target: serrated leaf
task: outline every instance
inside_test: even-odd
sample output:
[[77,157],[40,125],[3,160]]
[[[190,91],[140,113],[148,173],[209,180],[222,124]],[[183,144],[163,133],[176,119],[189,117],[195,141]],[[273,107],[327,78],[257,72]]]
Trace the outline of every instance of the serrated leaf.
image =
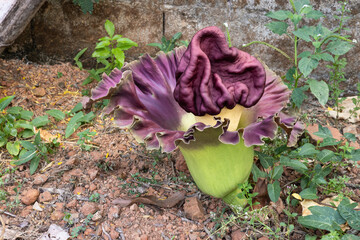
[[274,19],[282,21],[283,20],[285,20],[289,18],[289,17],[292,13],[290,11],[280,10],[279,11],[271,12],[267,13],[266,16],[267,16]]
[[65,117],[65,113],[64,113],[61,111],[56,109],[52,109],[47,111],[46,112],[46,113],[53,117],[57,120],[63,120]]
[[17,141],[13,142],[8,142],[7,141],[6,148],[9,153],[10,154],[14,156],[17,156],[19,154],[20,150],[20,143]]
[[48,116],[46,115],[42,116],[39,116],[32,120],[31,124],[38,128],[44,126],[49,123]]
[[265,25],[268,29],[272,31],[272,32],[281,36],[281,35],[286,33],[287,32],[288,24],[284,22],[274,21],[271,22]]
[[281,192],[280,184],[277,180],[275,181],[273,182],[275,183],[269,184],[268,184],[267,188],[269,197],[271,201],[276,202],[277,202],[280,196],[280,190]]
[[321,80],[322,81],[318,81],[313,79],[309,79],[308,82],[311,91],[314,96],[318,99],[319,103],[323,106],[327,103],[329,96],[329,91],[328,84],[325,82]]
[[325,138],[333,138],[331,131],[326,127],[324,127],[320,124],[318,124],[318,132],[315,132],[314,135],[318,136],[324,139]]
[[292,101],[293,101],[297,108],[300,108],[304,100],[308,98],[307,97],[304,92],[305,91],[307,90],[308,86],[302,86],[304,87],[296,88],[294,89],[291,96]]
[[301,173],[306,172],[304,171],[308,170],[307,166],[303,163],[298,160],[288,158],[288,157],[281,156],[280,158],[280,162],[282,165],[290,167],[297,171]]
[[311,56],[311,52],[309,51],[306,51],[302,52],[302,53],[298,55],[298,58],[308,57]]
[[319,151],[315,149],[315,146],[309,143],[305,143],[301,148],[299,152],[299,155],[302,156],[309,156],[319,153]]
[[317,193],[317,192],[316,188],[307,188],[303,190],[298,194],[304,199],[316,199],[318,198]]
[[34,174],[38,167],[40,161],[40,157],[38,156],[36,156],[31,160],[30,165],[30,173],[31,175]]
[[15,96],[15,95],[11,96],[8,96],[0,99],[0,111],[4,110],[11,102]]
[[119,48],[121,50],[127,50],[131,48],[132,47],[137,47],[138,45],[137,43],[127,38],[121,38],[117,39],[117,48]]
[[300,28],[295,31],[293,31],[293,34],[301,39],[305,40],[306,42],[310,42],[311,40],[310,36],[312,36],[314,31],[314,27],[310,27],[306,26],[301,28]]
[[319,62],[316,60],[312,58],[308,57],[303,57],[299,62],[299,69],[302,74],[303,72],[304,77],[307,77],[313,70],[317,68]]
[[110,41],[106,40],[102,41],[96,44],[95,50],[96,49],[103,48],[109,46],[110,45]]
[[331,42],[327,45],[326,50],[335,55],[342,55],[347,53],[353,46],[353,45],[347,42],[340,40],[336,40]]
[[104,24],[106,32],[107,32],[110,37],[113,37],[115,29],[114,25],[111,21],[107,20],[106,20],[105,24]]

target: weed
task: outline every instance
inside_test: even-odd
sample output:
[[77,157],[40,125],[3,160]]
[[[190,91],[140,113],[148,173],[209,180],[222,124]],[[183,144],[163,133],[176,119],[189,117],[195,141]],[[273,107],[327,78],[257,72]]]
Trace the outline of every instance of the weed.
[[164,35],[161,39],[161,43],[152,43],[148,44],[148,46],[152,46],[158,48],[159,48],[159,50],[164,52],[167,53],[171,51],[176,47],[174,46],[179,46],[183,45],[184,46],[188,46],[189,42],[187,41],[181,41],[178,43],[177,41],[181,38],[182,34],[181,32],[178,32],[174,34],[171,39],[168,40]]
[[57,72],[57,78],[59,78],[63,77],[63,73],[61,72]]
[[98,202],[100,199],[100,194],[96,192],[90,195],[92,196],[89,197],[89,201],[94,202]]
[[91,130],[87,129],[81,132],[77,133],[77,135],[79,138],[79,140],[77,142],[78,145],[83,149],[87,151],[90,151],[93,146],[94,148],[94,145],[89,144],[92,140],[96,133],[95,131],[91,132],[89,131]]
[[71,232],[71,237],[78,237],[79,234],[84,232],[86,229],[93,216],[93,214],[89,214],[81,225],[77,227],[74,227]]
[[64,221],[70,226],[72,226],[74,223],[71,217],[72,217],[71,214],[72,213],[67,212],[63,213],[65,214],[63,218]]

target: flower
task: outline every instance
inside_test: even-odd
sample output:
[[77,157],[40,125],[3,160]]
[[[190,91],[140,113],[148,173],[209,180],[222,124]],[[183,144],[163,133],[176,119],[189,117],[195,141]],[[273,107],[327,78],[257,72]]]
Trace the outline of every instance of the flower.
[[297,136],[302,133],[302,125],[293,117],[289,117],[280,112],[288,101],[290,92],[278,76],[256,58],[234,47],[229,48],[224,35],[218,27],[208,27],[196,33],[187,49],[183,47],[175,49],[171,54],[160,53],[154,59],[145,53],[139,60],[125,65],[121,70],[115,69],[109,76],[105,75],[97,87],[92,90],[92,96],[83,102],[85,107],[89,107],[93,101],[109,98],[110,102],[104,110],[106,114],[114,113],[114,122],[122,128],[128,128],[139,142],[144,142],[149,149],[157,149],[161,147],[163,151],[170,152],[179,147],[186,161],[191,174],[197,185],[203,192],[222,199],[230,205],[243,205],[244,201],[237,198],[237,185],[247,180],[252,168],[254,151],[252,146],[264,144],[263,138],[274,138],[278,127],[284,128],[288,135],[288,146],[296,145]]

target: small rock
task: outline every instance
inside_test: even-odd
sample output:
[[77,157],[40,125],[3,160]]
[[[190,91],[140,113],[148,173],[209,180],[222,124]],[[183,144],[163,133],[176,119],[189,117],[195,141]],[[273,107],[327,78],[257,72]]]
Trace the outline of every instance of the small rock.
[[43,211],[43,209],[38,202],[35,202],[33,205],[33,209],[37,211]]
[[231,239],[234,240],[246,240],[247,238],[246,233],[241,231],[240,229],[237,230],[231,233]]
[[102,152],[97,151],[93,151],[89,154],[91,154],[92,161],[96,161],[101,160],[104,156]]
[[77,200],[75,199],[71,200],[66,206],[68,208],[75,208],[77,204]]
[[190,197],[192,198],[188,198],[185,200],[184,209],[186,217],[193,220],[199,220],[204,219],[205,215],[205,212],[201,203],[198,198],[194,197]]
[[197,234],[192,233],[190,234],[189,235],[189,239],[192,240],[197,240]]
[[20,216],[24,218],[28,217],[32,211],[33,210],[33,206],[28,206],[26,207],[21,211]]
[[97,221],[101,220],[102,218],[101,212],[99,211],[98,211],[93,215],[92,220],[96,222]]
[[139,209],[137,205],[138,204],[132,204],[130,207],[130,211],[134,211],[132,212],[137,211],[139,210]]
[[87,236],[88,236],[94,233],[94,232],[95,231],[90,228],[89,228],[85,230],[84,235]]
[[41,193],[39,197],[39,201],[43,203],[44,202],[49,202],[53,200],[53,198],[50,192],[44,191],[46,192]]
[[39,190],[35,189],[31,189],[25,192],[24,193],[21,199],[21,202],[26,205],[30,205],[34,203],[36,201],[40,194]]
[[98,207],[95,203],[91,202],[87,202],[81,207],[80,211],[82,214],[86,216],[90,214],[93,214],[100,209]]
[[51,217],[50,215],[51,220],[55,221],[59,221],[63,219],[65,215],[62,211],[56,210],[51,214]]
[[91,170],[87,170],[89,171],[87,172],[90,178],[90,180],[94,180],[96,177],[98,173],[98,170],[94,169],[89,169]]
[[46,174],[41,174],[37,176],[36,176],[33,182],[33,184],[38,185],[40,185],[44,183],[48,180],[48,175]]
[[33,89],[33,91],[32,91],[34,95],[34,96],[38,97],[42,97],[47,94],[46,93],[46,92],[44,88],[41,87]]
[[110,231],[110,235],[112,239],[118,239],[120,235],[118,232],[113,229]]
[[357,130],[357,126],[355,125],[350,125],[346,126],[343,130],[344,133],[351,133],[355,135],[359,140],[360,138],[360,131]]
[[56,204],[55,202],[55,209],[61,211],[63,211],[65,203],[61,202],[57,202]]
[[96,190],[97,188],[96,184],[92,183],[91,183],[89,187],[89,190],[92,191]]
[[111,220],[115,219],[119,217],[120,210],[118,206],[112,206],[109,210],[108,215],[108,219]]
[[140,236],[140,240],[148,240],[148,236],[143,234],[143,235]]

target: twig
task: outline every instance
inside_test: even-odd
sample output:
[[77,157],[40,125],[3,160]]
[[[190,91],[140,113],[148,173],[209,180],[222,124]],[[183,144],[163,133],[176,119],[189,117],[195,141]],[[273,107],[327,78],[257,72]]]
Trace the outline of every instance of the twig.
[[143,185],[143,186],[148,187],[152,186],[157,187],[163,188],[168,190],[172,190],[171,188],[162,186],[163,185],[158,184],[144,183],[139,181],[133,180],[131,180],[131,182]]
[[0,213],[0,221],[2,225],[2,229],[0,237],[0,240],[4,240],[3,239],[5,232],[5,223]]
[[215,239],[214,235],[211,234],[210,230],[208,230],[204,225],[204,229],[205,231],[208,235],[211,240],[216,240],[216,237]]
[[0,213],[3,214],[16,218],[17,216],[8,212],[1,210],[0,209]]
[[103,233],[107,236],[109,240],[112,240],[111,236],[106,232],[103,225],[102,224],[102,229]]

